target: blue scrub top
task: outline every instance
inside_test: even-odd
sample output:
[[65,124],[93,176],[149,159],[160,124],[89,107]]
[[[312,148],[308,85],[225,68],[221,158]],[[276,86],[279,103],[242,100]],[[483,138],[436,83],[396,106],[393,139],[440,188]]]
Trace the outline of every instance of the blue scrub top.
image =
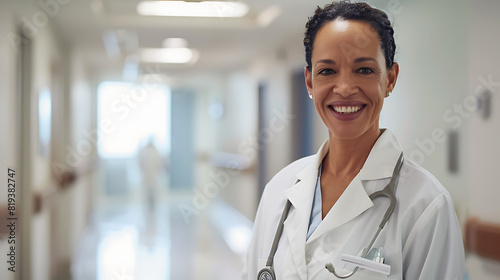
[[319,225],[321,223],[322,219],[322,204],[321,187],[321,183],[322,163],[319,168],[318,175],[317,183],[316,184],[314,197],[313,199],[311,211],[308,231],[307,234],[307,239],[310,239],[309,238]]

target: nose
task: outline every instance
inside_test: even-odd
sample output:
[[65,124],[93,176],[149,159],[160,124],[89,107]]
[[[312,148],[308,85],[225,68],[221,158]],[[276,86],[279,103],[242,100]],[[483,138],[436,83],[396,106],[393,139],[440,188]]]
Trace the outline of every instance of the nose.
[[333,92],[334,94],[338,94],[344,97],[348,97],[358,92],[358,86],[357,86],[354,78],[351,73],[346,73],[346,71],[343,71],[343,73],[340,73],[337,79],[333,88]]

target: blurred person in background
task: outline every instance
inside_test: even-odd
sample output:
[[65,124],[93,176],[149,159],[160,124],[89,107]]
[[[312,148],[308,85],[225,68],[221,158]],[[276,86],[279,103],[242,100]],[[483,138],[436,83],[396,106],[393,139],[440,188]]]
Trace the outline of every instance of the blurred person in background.
[[[396,48],[393,28],[385,13],[366,4],[341,1],[317,9],[306,25],[304,43],[306,56],[305,79],[307,88],[316,110],[329,132],[329,137],[320,148],[317,154],[297,160],[280,171],[266,186],[255,219],[254,230],[242,279],[359,279],[458,280],[464,279],[464,252],[460,228],[449,193],[433,175],[404,156],[398,140],[390,130],[379,128],[379,120],[384,101],[395,88],[400,66],[393,60]],[[372,268],[367,268],[363,260],[368,260]],[[352,256],[350,264],[345,255]]]
[[138,156],[140,166],[142,173],[142,185],[145,190],[146,194],[146,202],[149,213],[154,212],[156,203],[157,190],[158,178],[160,174],[163,164],[162,165],[163,160],[156,147],[154,143],[154,137],[149,137],[146,145],[139,151]]

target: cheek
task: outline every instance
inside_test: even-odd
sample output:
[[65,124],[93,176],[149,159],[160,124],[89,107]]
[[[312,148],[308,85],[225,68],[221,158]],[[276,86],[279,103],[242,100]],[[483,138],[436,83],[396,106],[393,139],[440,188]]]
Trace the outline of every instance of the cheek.
[[365,84],[365,91],[367,95],[371,98],[384,98],[387,85],[383,81],[383,79],[379,78],[377,78],[377,79]]
[[332,91],[332,84],[323,80],[321,80],[315,79],[317,80],[313,80],[313,90],[317,97],[318,96],[322,96],[326,95]]

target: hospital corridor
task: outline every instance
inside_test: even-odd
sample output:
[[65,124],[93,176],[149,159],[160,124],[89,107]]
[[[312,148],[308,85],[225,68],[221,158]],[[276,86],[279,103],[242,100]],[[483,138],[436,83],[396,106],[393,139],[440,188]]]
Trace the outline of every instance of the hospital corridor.
[[[258,208],[269,181],[281,170],[298,159],[315,154],[332,135],[320,104],[310,92],[319,82],[306,84],[304,44],[305,25],[317,8],[333,2],[322,0],[223,0],[219,1],[127,0],[0,0],[0,171],[0,280],[241,280],[248,254],[256,252],[251,239],[256,215],[276,221],[276,225],[260,224],[256,234],[268,229],[272,236],[257,236],[271,245],[282,213],[269,212],[275,205]],[[500,185],[495,178],[500,170],[500,35],[500,2],[493,0],[422,1],[402,0],[365,0],[370,5],[384,11],[393,25],[399,74],[395,88],[386,95],[378,122],[398,139],[406,159],[432,173],[451,197],[450,204],[457,216],[465,252],[465,280],[500,280]],[[367,107],[349,104],[347,112],[329,104],[332,114],[347,114]],[[369,44],[366,29],[355,38],[356,45]],[[256,265],[266,267],[268,247],[265,256],[259,256]],[[343,56],[352,55],[348,46]],[[255,276],[260,271],[244,272]],[[336,61],[322,60],[334,66]]]

